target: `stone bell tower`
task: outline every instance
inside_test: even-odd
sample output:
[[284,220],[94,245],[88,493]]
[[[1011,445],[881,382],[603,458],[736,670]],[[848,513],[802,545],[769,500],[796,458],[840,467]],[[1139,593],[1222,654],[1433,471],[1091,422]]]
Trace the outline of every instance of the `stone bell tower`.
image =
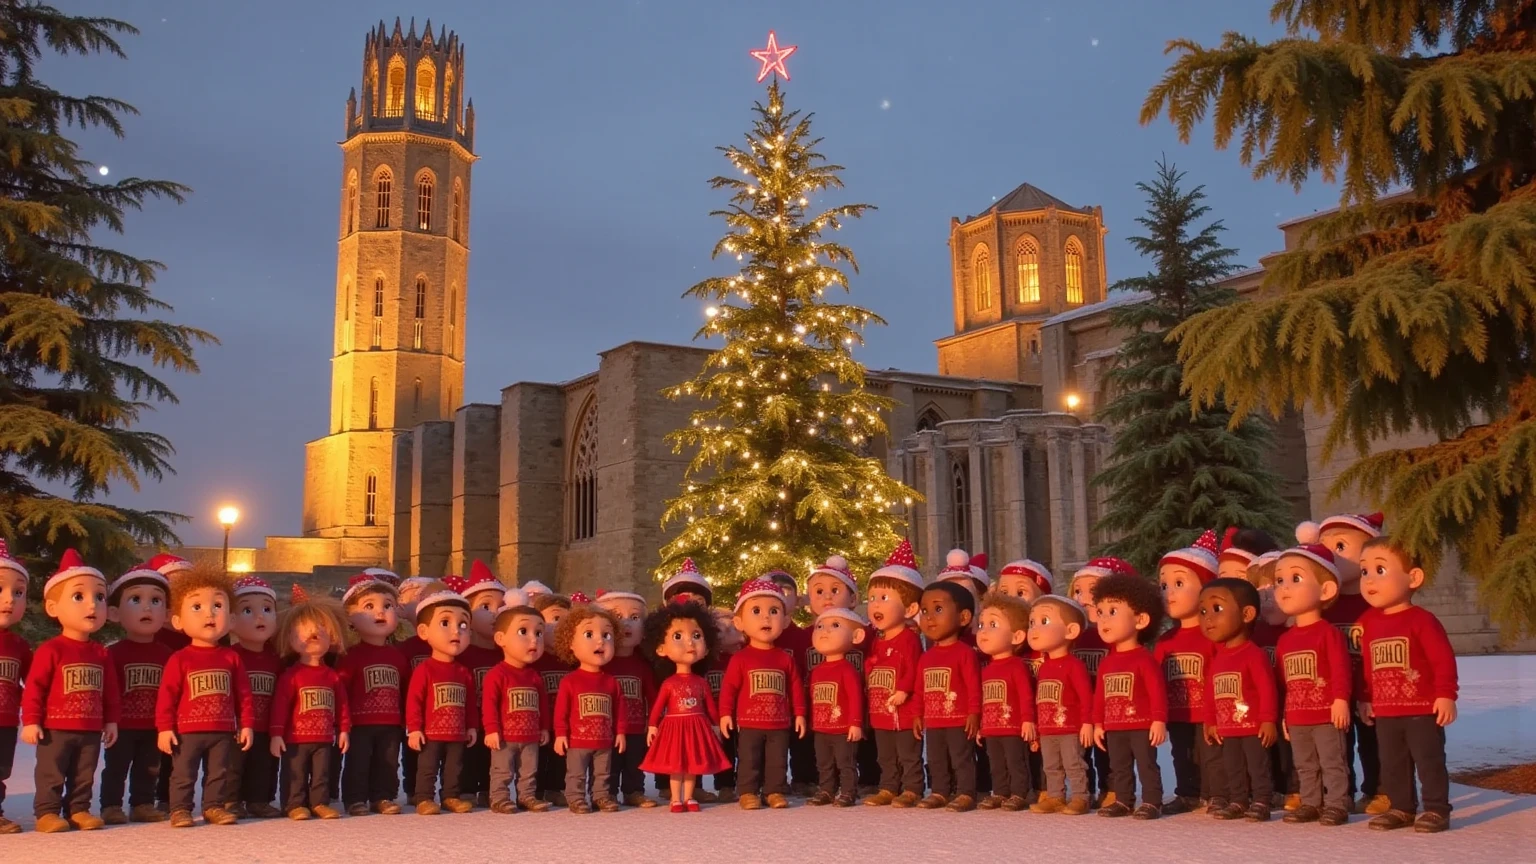
[[342,152],[329,435],[307,443],[303,535],[357,541],[357,548],[342,550],[342,558],[384,560],[394,491],[392,454],[395,435],[424,421],[450,419],[462,396],[471,169],[473,162],[474,111],[464,99],[464,49],[456,34],[444,30],[416,32],[414,20],[404,32],[398,18],[390,31],[382,22],[365,37],[361,90],[348,94]]

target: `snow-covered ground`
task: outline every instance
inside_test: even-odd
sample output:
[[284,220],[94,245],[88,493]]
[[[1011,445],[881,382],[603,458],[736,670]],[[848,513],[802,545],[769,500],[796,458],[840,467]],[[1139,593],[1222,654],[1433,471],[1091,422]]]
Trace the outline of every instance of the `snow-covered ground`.
[[[1152,822],[994,812],[961,814],[859,807],[843,810],[797,806],[785,811],[742,812],[733,806],[709,806],[700,814],[673,815],[659,809],[577,817],[565,812],[505,816],[482,811],[467,815],[367,817],[328,822],[253,821],[236,826],[174,830],[163,824],[123,826],[90,833],[39,835],[31,832],[32,752],[22,745],[5,804],[7,815],[27,825],[26,834],[0,837],[0,860],[7,862],[105,861],[154,864],[177,862],[413,862],[436,859],[462,864],[485,861],[758,862],[866,858],[922,862],[940,861],[1081,860],[1148,864],[1152,862],[1334,864],[1343,861],[1448,862],[1536,860],[1536,796],[1517,796],[1453,785],[1453,830],[1442,835],[1370,832],[1362,816],[1343,828],[1217,822],[1202,815],[1182,815]],[[1536,656],[1462,657],[1460,717],[1448,732],[1451,769],[1536,760]],[[1161,757],[1168,789],[1173,785],[1166,750]]]

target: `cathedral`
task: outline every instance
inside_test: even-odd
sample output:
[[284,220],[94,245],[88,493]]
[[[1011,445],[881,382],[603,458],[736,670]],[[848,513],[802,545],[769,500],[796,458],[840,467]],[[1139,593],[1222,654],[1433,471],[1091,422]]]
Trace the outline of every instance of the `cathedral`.
[[[365,36],[360,85],[347,99],[340,174],[329,434],[306,445],[302,537],[268,537],[264,548],[230,550],[235,568],[338,580],[359,567],[383,564],[403,574],[463,573],[480,558],[508,584],[537,579],[564,591],[610,588],[654,593],[664,502],[677,493],[688,458],[664,442],[666,433],[686,423],[690,409],[659,394],[697,373],[707,349],[633,341],[599,353],[595,370],[563,383],[511,382],[493,404],[462,404],[475,132],[473,103],[464,94],[465,48],[455,33],[400,27],[380,24]],[[938,372],[869,370],[868,387],[895,402],[885,439],[872,442],[871,453],[925,499],[908,508],[908,533],[925,571],[934,572],[952,546],[989,554],[993,562],[1028,556],[1063,575],[1088,559],[1102,538],[1093,531],[1104,504],[1090,480],[1110,453],[1110,430],[1089,420],[1107,397],[1103,382],[1123,335],[1110,326],[1107,312],[1135,295],[1107,296],[1103,213],[1099,207],[1073,205],[1025,182],[977,214],[950,220],[953,332],[936,339]],[[1364,501],[1329,501],[1326,489],[1342,465],[1321,462],[1320,445],[1329,418],[1302,412],[1281,417],[1271,459],[1298,517],[1365,509]],[[1491,648],[1497,641],[1467,579],[1451,564],[1425,594],[1461,648]],[[1240,296],[1262,291],[1263,266],[1230,278]],[[1281,226],[1287,248],[1297,241],[1304,219]]]

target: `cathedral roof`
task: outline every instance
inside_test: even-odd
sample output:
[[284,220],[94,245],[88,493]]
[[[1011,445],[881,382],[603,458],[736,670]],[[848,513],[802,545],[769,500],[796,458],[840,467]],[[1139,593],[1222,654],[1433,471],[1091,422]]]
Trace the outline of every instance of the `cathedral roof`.
[[1043,210],[1053,207],[1074,212],[1091,213],[1092,207],[1076,207],[1026,182],[1001,197],[977,216],[995,212],[1022,212]]

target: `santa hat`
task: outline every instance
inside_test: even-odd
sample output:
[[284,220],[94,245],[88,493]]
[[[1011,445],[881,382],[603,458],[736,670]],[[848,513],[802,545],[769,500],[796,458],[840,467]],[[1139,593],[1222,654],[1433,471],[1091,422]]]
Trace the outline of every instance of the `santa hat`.
[[375,568],[366,568],[362,572],[390,585],[391,587],[398,588],[401,583],[401,578],[394,572],[384,568],[373,567]]
[[1304,544],[1280,552],[1279,557],[1292,556],[1305,558],[1321,566],[1334,576],[1336,582],[1341,576],[1337,562],[1331,550],[1319,544]]
[[532,580],[525,582],[520,588],[531,597],[541,595],[549,595],[554,593],[548,586],[541,582],[536,580]]
[[44,588],[45,594],[52,589],[55,585],[73,577],[85,575],[94,576],[105,584],[106,580],[103,574],[99,570],[84,564],[77,551],[73,548],[66,550],[60,561],[59,568],[46,582]]
[[598,590],[596,594],[596,601],[598,605],[603,605],[606,601],[629,600],[645,605],[645,599],[637,593],[621,591],[602,590]]
[[734,611],[739,612],[744,603],[755,597],[764,596],[771,596],[781,602],[785,599],[781,588],[775,582],[762,578],[748,580],[741,588],[735,603]]
[[1225,561],[1235,561],[1246,567],[1252,565],[1258,556],[1254,553],[1233,545],[1233,540],[1240,529],[1235,526],[1229,526],[1224,533],[1218,557],[1218,563]]
[[871,573],[870,580],[885,578],[908,583],[921,590],[926,587],[924,578],[918,570],[910,541],[906,539],[902,539],[887,559],[883,566]]
[[168,578],[178,573],[192,569],[192,563],[186,559],[169,553],[161,553],[151,558],[147,565],[152,569],[156,570]]
[[987,572],[988,560],[986,553],[978,553],[970,557],[969,566],[971,577],[981,583],[984,589],[990,587],[991,580]]
[[350,602],[354,596],[370,588],[385,588],[391,595],[396,594],[396,590],[393,585],[368,570],[351,577],[341,599],[344,605]]
[[444,585],[454,592],[462,595],[464,589],[468,584],[468,580],[458,575],[445,575],[441,580]]
[[145,563],[136,565],[108,584],[107,593],[109,598],[121,590],[139,584],[154,584],[169,592],[169,580],[162,574]]
[[29,580],[30,576],[25,566],[17,559],[12,556],[4,539],[0,537],[0,569],[7,569],[20,575],[23,580]]
[[1272,563],[1278,560],[1283,553],[1278,550],[1262,553],[1252,561],[1249,566],[1250,568],[1264,565]]
[[1353,529],[1363,533],[1370,538],[1381,536],[1384,519],[1384,515],[1380,512],[1368,514],[1343,514],[1327,517],[1317,527],[1319,538],[1323,531],[1331,529]]
[[[437,606],[450,605],[468,611],[469,607],[469,602],[463,595],[454,590],[439,591],[426,595],[418,600],[416,606],[416,614],[418,618],[423,613]],[[455,576],[450,578],[463,582],[460,577]],[[442,581],[447,582],[446,578]]]
[[411,576],[401,580],[397,590],[402,594],[408,589],[419,589],[436,581],[438,581],[430,577],[420,576]]
[[1000,576],[1021,575],[1028,577],[1038,586],[1043,595],[1052,593],[1054,580],[1050,571],[1044,565],[1030,559],[1020,559],[1006,564],[1000,572]]
[[290,603],[293,605],[308,603],[310,599],[306,591],[297,583],[292,583],[291,588]]
[[532,603],[529,594],[524,590],[520,588],[512,588],[504,590],[503,601],[503,608],[510,608],[522,606],[528,606]]
[[235,599],[248,594],[262,594],[272,599],[276,598],[275,591],[267,581],[259,576],[247,575],[239,578],[233,583],[232,595]]
[[1188,568],[1195,572],[1203,585],[1216,578],[1218,567],[1216,538],[1213,531],[1206,530],[1191,546],[1169,552],[1160,559],[1159,567],[1168,564],[1180,565]]
[[1089,560],[1086,564],[1076,570],[1069,582],[1068,588],[1069,593],[1073,584],[1079,578],[1085,576],[1100,578],[1116,575],[1138,575],[1132,565],[1120,558],[1112,556],[1104,556]]
[[1075,610],[1082,618],[1084,623],[1083,627],[1088,627],[1088,614],[1084,607],[1076,600],[1070,596],[1062,595],[1047,594],[1033,602],[1038,603],[1056,603]]
[[852,610],[840,607],[833,607],[824,611],[817,616],[817,621],[826,618],[840,618],[851,622],[857,626],[862,627],[867,627],[869,622]]
[[483,591],[492,590],[505,593],[505,587],[491,573],[488,567],[477,559],[472,562],[469,579],[465,580],[463,586],[456,589],[462,594],[467,597]]
[[858,589],[847,560],[843,556],[834,554],[828,557],[824,563],[811,571],[810,576],[825,575],[838,579],[852,592],[856,594]]
[[581,605],[588,604],[592,601],[584,592],[578,591],[574,591],[569,595],[569,599],[572,605]]
[[692,592],[701,593],[712,600],[712,589],[691,558],[685,558],[676,572],[664,581],[662,594],[664,598],[669,598],[675,590],[686,590]]

